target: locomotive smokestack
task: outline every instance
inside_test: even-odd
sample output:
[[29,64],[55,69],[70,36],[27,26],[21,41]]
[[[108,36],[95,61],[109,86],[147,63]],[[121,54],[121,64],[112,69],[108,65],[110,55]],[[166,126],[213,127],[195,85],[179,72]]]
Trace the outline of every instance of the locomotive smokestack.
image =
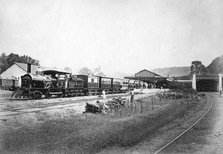
[[31,63],[28,63],[27,66],[27,73],[31,73]]

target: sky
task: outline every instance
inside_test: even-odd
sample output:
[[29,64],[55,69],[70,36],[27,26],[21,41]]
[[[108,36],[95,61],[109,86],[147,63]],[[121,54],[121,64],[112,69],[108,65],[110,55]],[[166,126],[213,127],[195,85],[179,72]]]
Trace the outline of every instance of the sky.
[[200,60],[206,67],[215,58],[223,54],[223,1],[221,0],[0,0],[0,53],[4,52],[8,54],[12,52],[21,55],[28,55],[35,59],[39,59],[42,66],[63,68],[68,67],[72,68],[73,73],[77,73],[81,68],[86,67],[91,69],[99,67],[106,74],[112,74],[113,72],[134,73],[144,69],[150,70],[156,68],[178,66],[190,66],[193,60]]

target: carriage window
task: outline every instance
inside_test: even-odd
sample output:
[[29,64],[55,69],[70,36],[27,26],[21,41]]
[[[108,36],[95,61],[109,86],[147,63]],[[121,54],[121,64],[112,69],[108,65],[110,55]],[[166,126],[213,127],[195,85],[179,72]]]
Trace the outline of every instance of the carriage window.
[[91,79],[92,84],[94,81],[94,79]]

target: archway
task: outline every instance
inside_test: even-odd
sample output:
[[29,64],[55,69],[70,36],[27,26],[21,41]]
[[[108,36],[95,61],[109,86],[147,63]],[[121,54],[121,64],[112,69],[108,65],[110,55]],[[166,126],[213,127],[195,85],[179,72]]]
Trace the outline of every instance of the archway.
[[196,86],[197,84],[197,91],[200,92],[217,92],[218,90],[218,81],[209,79],[203,79],[205,80],[201,80],[197,81]]

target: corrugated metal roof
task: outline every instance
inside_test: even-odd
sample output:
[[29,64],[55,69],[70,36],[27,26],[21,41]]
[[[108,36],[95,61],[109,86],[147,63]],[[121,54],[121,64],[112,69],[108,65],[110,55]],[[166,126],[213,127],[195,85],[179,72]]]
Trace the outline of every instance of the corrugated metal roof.
[[136,76],[143,72],[146,72],[155,76],[158,76],[163,77],[161,75],[157,74],[146,69],[144,69],[140,71],[136,73],[135,72],[135,77],[138,77]]

